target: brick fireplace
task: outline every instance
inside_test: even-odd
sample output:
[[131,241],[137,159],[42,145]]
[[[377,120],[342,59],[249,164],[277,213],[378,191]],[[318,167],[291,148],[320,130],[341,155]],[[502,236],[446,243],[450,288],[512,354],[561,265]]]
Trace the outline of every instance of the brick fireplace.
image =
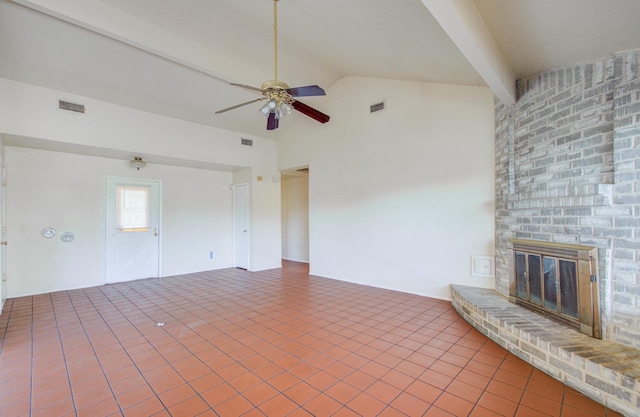
[[[508,106],[496,101],[496,188],[495,291],[456,286],[452,286],[452,303],[464,318],[502,346],[551,375],[627,416],[640,416],[640,402],[640,50],[634,50],[534,75],[517,81],[518,99],[516,105]],[[592,266],[596,281],[590,289],[599,301],[599,324],[595,332],[601,341],[573,330],[507,301],[516,294],[514,243],[532,241],[577,248],[586,247],[595,261]],[[531,253],[518,246],[524,267],[544,268],[543,253]],[[542,296],[536,292],[533,303],[537,308]],[[566,267],[555,261],[556,268]],[[528,298],[532,290],[527,286]]]
[[598,275],[597,291],[601,308],[602,338],[640,349],[640,51],[629,51],[594,61],[581,63],[537,75],[518,81],[518,102],[512,107],[496,103],[496,291],[506,297],[510,295],[511,249],[509,239],[522,239],[594,247],[597,253]]

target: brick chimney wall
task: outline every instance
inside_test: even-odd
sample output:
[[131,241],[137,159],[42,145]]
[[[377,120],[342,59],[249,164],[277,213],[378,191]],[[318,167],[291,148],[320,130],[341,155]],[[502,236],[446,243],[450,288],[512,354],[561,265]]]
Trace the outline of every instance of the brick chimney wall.
[[510,107],[496,101],[496,291],[508,297],[512,262],[506,239],[517,238],[594,246],[598,248],[598,280],[604,338],[640,349],[640,49],[527,77],[517,81],[518,102]]

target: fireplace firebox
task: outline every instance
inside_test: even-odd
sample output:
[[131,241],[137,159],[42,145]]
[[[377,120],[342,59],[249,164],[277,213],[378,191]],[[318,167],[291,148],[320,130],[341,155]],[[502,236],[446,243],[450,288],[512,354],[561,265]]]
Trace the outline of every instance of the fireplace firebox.
[[514,303],[595,338],[601,338],[600,314],[597,279],[597,247],[518,239],[510,239],[513,264],[510,285],[510,301]]

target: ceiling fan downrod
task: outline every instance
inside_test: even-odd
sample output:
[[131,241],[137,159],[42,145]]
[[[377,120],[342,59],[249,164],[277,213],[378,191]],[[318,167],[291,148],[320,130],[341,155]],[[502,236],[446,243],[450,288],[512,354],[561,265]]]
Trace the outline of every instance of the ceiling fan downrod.
[[292,111],[293,98],[288,92],[289,86],[287,83],[278,80],[277,49],[277,2],[280,0],[273,0],[274,9],[274,25],[273,29],[274,33],[274,80],[263,82],[262,87],[263,94],[269,101],[260,109],[267,117],[271,113],[275,113],[277,119],[284,117]]
[[289,89],[289,85],[287,83],[278,80],[278,62],[277,41],[278,37],[277,32],[277,2],[280,0],[273,0],[274,10],[274,28],[273,26],[274,34],[274,79],[263,83],[262,86],[262,91],[285,90]]
[[273,130],[278,128],[279,120],[288,114],[292,112],[293,109],[321,123],[325,123],[329,121],[329,116],[297,100],[298,97],[325,96],[324,90],[316,85],[312,85],[290,88],[288,84],[278,80],[278,68],[277,61],[278,57],[277,48],[277,2],[280,0],[273,0],[274,18],[273,22],[274,40],[274,45],[273,49],[274,57],[274,79],[269,81],[265,81],[260,88],[253,87],[249,85],[230,83],[233,85],[247,89],[260,92],[263,97],[249,101],[217,111],[216,114],[222,113],[257,102],[266,101],[263,106],[259,109],[267,118],[267,130]]
[[278,80],[277,55],[277,2],[280,0],[273,0],[274,10],[274,80]]

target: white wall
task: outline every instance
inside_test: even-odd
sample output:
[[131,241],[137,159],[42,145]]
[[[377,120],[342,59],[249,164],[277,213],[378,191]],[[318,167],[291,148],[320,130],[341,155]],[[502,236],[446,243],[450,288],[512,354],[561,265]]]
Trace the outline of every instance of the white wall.
[[[52,144],[54,150],[90,149],[92,154],[109,154],[142,155],[147,160],[187,161],[199,166],[225,166],[229,169],[253,173],[250,201],[252,237],[250,241],[251,269],[258,270],[278,267],[281,263],[280,227],[280,184],[271,180],[278,177],[275,142],[270,139],[253,137],[253,147],[241,146],[240,139],[246,135],[136,110],[76,95],[0,78],[0,135],[15,141],[24,138],[29,145]],[[24,176],[25,186],[20,192],[30,195],[47,187],[47,194],[59,194],[68,197],[68,205],[79,204],[86,208],[101,207],[102,195],[94,192],[82,193],[74,188],[94,190],[95,176],[120,175],[120,163],[128,173],[127,160],[100,158],[96,166],[85,157],[69,154],[60,154],[72,159],[68,166],[86,166],[86,173],[79,168],[68,173],[62,165],[43,164],[52,170],[44,172],[25,157],[18,163],[17,151],[33,157],[29,150],[13,146],[13,161],[7,168],[7,175],[16,178]],[[41,265],[28,256],[28,250],[7,250],[7,265],[13,275],[24,267],[30,276],[17,287],[8,284],[9,296],[100,284],[93,273],[102,266],[95,254],[101,252],[94,247],[81,249],[83,259],[73,256],[84,268],[71,266],[67,252],[55,252],[56,257]],[[162,165],[151,163],[143,172],[163,179],[175,192],[164,196],[166,205],[175,209],[175,222],[166,224],[166,232],[183,233],[190,237],[206,211],[219,209],[219,200],[195,207],[192,203],[200,204],[199,196],[188,190],[193,179],[199,184],[209,181],[213,171],[197,170],[207,175],[193,174],[189,170],[171,171],[180,168],[164,165],[164,171],[150,174]],[[219,247],[210,241],[206,244],[187,239],[171,241],[166,250],[180,256],[164,258],[163,274],[176,274],[230,265],[231,240]],[[8,233],[18,237],[24,230],[45,227],[11,217],[7,222]],[[84,104],[87,110],[84,115],[57,110],[58,98]],[[86,227],[95,244],[95,214],[90,221],[81,216],[83,224],[78,224],[78,230]],[[35,275],[47,273],[52,265],[61,268],[61,277],[47,279]],[[224,192],[230,195],[229,186],[234,180],[231,173],[216,172],[224,178]],[[42,220],[56,219],[54,215],[46,211],[32,214]],[[13,209],[20,211],[25,197],[13,192],[7,199],[24,199]],[[192,199],[188,208],[173,197]],[[217,217],[208,227],[222,227]],[[214,264],[209,263],[209,251],[214,249]],[[40,176],[59,179],[54,183],[49,183]],[[87,270],[89,277],[80,277],[79,270]],[[231,234],[232,226],[229,216],[226,226]],[[202,250],[207,257],[204,261],[199,257]],[[257,185],[256,175],[265,179]],[[55,250],[68,251],[68,246]],[[33,206],[32,212],[40,207]]]
[[[208,163],[217,163],[240,167],[260,166],[269,171],[269,175],[277,174],[276,163],[276,152],[273,140],[253,137],[253,147],[242,146],[239,140],[247,135],[137,110],[72,94],[0,78],[0,133],[43,139],[74,145],[82,145],[108,150],[125,150],[150,157],[155,156]],[[84,104],[87,112],[82,114],[58,110],[58,98]]]
[[[279,144],[279,166],[280,170],[308,165],[310,169],[309,185],[310,267],[312,274],[446,299],[450,298],[449,287],[451,283],[493,288],[493,279],[471,277],[470,260],[472,255],[494,256],[494,135],[493,94],[486,88],[346,77],[328,90],[325,107],[319,109],[326,112],[330,109],[331,121],[324,125],[304,119],[287,131]],[[369,115],[369,105],[386,99],[386,110]]]
[[[280,185],[280,175],[262,167],[257,167],[252,170],[254,175],[250,184],[250,226],[251,234],[250,239],[251,243],[250,252],[250,270],[261,270],[281,267],[281,222],[280,218],[281,208]],[[265,245],[264,242],[271,242]],[[257,246],[261,250],[256,250]]]
[[[165,276],[229,267],[232,259],[231,245],[232,235],[231,223],[232,209],[229,173],[198,169],[150,164],[139,172],[128,166],[126,161],[23,148],[6,147],[7,179],[7,221],[8,227],[7,290],[9,297],[100,285],[104,284],[104,238],[103,219],[105,175],[126,177],[159,179],[162,183],[162,224],[160,236],[162,248],[161,276]],[[59,235],[52,239],[44,239],[39,232],[46,226],[57,229]],[[64,243],[58,237],[65,231],[72,231],[76,237],[72,243]],[[215,255],[210,259],[211,250]]]
[[[279,173],[273,174],[270,169],[258,166],[253,168],[233,172],[233,184],[247,183],[249,188],[249,227],[250,235],[249,240],[250,244],[249,253],[249,270],[254,271],[277,268],[281,267],[281,253],[280,241],[281,237],[280,210],[280,196]],[[270,242],[269,246],[263,242]],[[260,225],[257,229],[254,225]],[[278,221],[274,221],[277,217]]]
[[309,183],[308,176],[283,176],[281,189],[282,203],[282,247],[283,259],[301,262],[309,262]]

